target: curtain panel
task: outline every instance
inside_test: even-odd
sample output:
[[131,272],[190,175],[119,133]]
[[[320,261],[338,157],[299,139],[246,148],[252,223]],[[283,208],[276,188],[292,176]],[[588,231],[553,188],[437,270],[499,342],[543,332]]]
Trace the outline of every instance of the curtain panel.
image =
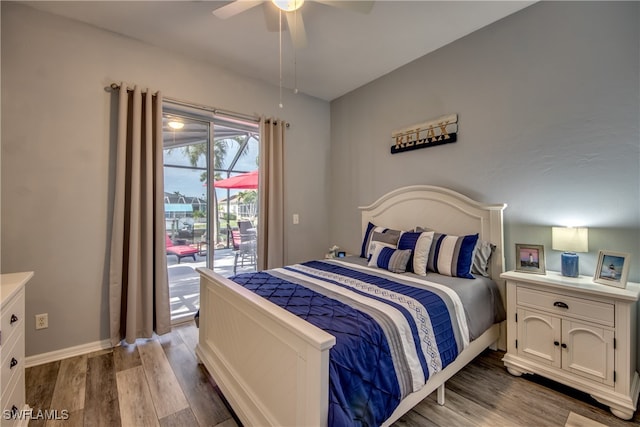
[[286,123],[280,120],[270,119],[262,117],[260,121],[260,149],[259,182],[258,240],[258,270],[262,270],[283,267],[285,259],[284,219],[284,148]]
[[134,343],[137,338],[150,338],[154,332],[160,335],[171,331],[171,323],[165,237],[164,208],[162,116],[162,95],[142,91],[136,86],[131,92],[123,82],[120,86],[118,97],[117,152],[110,257],[109,298],[111,343],[115,346],[124,339],[128,343]]

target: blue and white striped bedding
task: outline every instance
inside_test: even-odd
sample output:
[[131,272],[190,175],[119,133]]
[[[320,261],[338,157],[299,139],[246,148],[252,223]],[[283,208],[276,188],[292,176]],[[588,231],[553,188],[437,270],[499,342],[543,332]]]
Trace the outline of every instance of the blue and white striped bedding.
[[458,292],[449,286],[428,281],[413,275],[399,275],[362,265],[361,261],[346,260],[313,261],[261,272],[241,274],[230,278],[234,281],[335,336],[336,344],[330,351],[330,369],[329,426],[354,425],[377,426],[387,419],[405,396],[422,388],[429,377],[443,369],[469,344],[470,336],[468,313]]

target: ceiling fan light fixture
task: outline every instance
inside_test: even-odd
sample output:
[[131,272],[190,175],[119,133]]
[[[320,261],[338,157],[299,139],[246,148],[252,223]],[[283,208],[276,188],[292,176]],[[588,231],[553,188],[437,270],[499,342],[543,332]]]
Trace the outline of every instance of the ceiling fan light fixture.
[[304,0],[272,0],[273,4],[277,7],[283,11],[287,12],[291,12],[297,10],[301,8],[304,2]]
[[184,127],[184,123],[179,121],[169,121],[168,124],[169,127],[175,130],[178,130],[183,128]]

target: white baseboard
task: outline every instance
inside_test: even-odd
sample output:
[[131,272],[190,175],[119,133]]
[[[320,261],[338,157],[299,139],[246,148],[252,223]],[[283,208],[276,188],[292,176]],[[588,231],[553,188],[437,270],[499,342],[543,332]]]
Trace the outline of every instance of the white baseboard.
[[110,340],[106,340],[98,341],[67,348],[45,353],[29,356],[25,358],[25,367],[27,368],[64,359],[88,353],[112,348]]

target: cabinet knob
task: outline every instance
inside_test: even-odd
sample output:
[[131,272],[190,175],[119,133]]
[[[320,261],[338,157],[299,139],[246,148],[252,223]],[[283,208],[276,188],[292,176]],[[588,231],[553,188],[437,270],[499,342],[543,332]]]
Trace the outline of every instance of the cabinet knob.
[[553,305],[556,307],[567,309],[569,308],[567,304],[563,302],[559,301],[555,301]]
[[561,344],[557,341],[554,341],[554,346],[558,346]]
[[10,362],[10,369],[11,369],[17,365],[18,364],[18,360],[12,357],[11,361]]
[[14,314],[12,314],[10,318],[10,324],[12,324],[18,321],[18,317]]
[[564,343],[562,343],[561,346],[562,348],[567,349],[567,345]]

